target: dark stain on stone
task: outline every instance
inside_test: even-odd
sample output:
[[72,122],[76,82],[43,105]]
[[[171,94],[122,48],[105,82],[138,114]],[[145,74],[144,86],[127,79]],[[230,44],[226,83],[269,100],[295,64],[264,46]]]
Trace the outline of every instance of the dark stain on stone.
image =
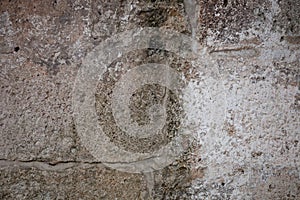
[[294,107],[299,110],[300,110],[300,93],[297,93],[294,98],[295,98],[294,103]]
[[[184,178],[184,177],[177,174],[175,173],[177,172],[165,172],[169,175],[163,175],[166,179],[170,178],[170,174],[172,174],[172,177],[176,177],[176,179],[172,180],[164,180],[167,181],[160,186],[159,186],[162,191],[154,191],[155,195],[155,196],[159,196],[160,199],[165,199],[169,197],[174,197],[175,195],[178,199],[185,191],[185,188],[181,185]],[[154,188],[158,188],[157,184]],[[158,193],[159,192],[161,193]]]
[[240,174],[244,174],[244,172],[245,172],[243,168],[237,168],[237,170],[235,171],[242,173]]
[[[199,35],[201,41],[203,40],[209,35],[208,30],[212,31],[214,36],[217,40],[224,41],[231,43],[235,43],[239,41],[239,37],[236,33],[241,31],[241,28],[246,29],[251,27],[251,23],[255,20],[265,20],[263,19],[255,19],[260,17],[255,16],[254,10],[258,8],[263,9],[268,6],[266,1],[261,0],[257,0],[249,2],[245,0],[241,0],[231,1],[225,0],[221,1],[201,0],[199,1],[201,10],[199,14],[199,25],[198,29],[201,30],[201,35]],[[247,7],[247,9],[244,8]]]
[[229,124],[227,128],[227,132],[229,136],[234,136],[236,132],[236,131],[234,126]]
[[300,1],[298,0],[286,0],[282,1],[278,1],[278,3],[280,7],[280,12],[276,17],[275,15],[275,19],[273,22],[273,29],[275,30],[279,30],[279,31],[289,35],[298,35],[300,32]]
[[285,39],[288,43],[293,44],[300,44],[300,36],[286,36]]
[[[153,190],[153,196],[157,199],[188,199],[182,195],[188,194],[188,189],[191,185],[191,181],[196,177],[194,172],[192,172],[189,162],[189,152],[193,150],[190,149],[181,155],[176,162],[176,164],[172,164],[164,168],[163,170],[155,172],[155,184]],[[197,176],[203,177],[203,171],[200,169]]]
[[260,81],[265,81],[265,76],[254,76],[250,78],[252,83],[256,83]]
[[253,158],[261,156],[263,153],[259,151],[257,152],[252,152],[251,155]]
[[137,16],[140,20],[140,24],[141,26],[150,27],[161,27],[163,23],[167,20],[167,10],[164,8],[151,8],[147,10],[138,11],[140,12],[137,15]]
[[279,72],[276,76],[276,83],[274,84],[279,84],[284,86],[286,88],[289,86],[298,87],[299,91],[300,89],[300,74],[299,76],[300,70],[299,65],[299,61],[294,61],[296,62],[285,63],[287,62],[278,63],[274,63],[275,69]]

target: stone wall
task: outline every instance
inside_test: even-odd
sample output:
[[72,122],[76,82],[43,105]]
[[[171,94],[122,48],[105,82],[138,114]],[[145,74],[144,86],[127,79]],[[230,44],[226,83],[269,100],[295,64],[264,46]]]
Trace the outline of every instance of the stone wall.
[[[0,124],[1,128],[0,153],[0,199],[299,199],[300,189],[299,167],[300,135],[300,0],[196,0],[139,1],[133,0],[110,1],[104,0],[34,0],[30,1],[12,0],[0,0],[0,65],[1,107]],[[95,134],[85,141],[85,137],[94,126],[88,122],[86,128],[81,125],[88,117],[81,114],[81,107],[73,104],[87,99],[75,94],[77,90],[92,94],[97,125],[101,127],[105,136]],[[124,124],[134,122],[142,131],[129,128],[125,130],[120,128],[122,120],[116,122],[117,111],[122,115],[123,110],[113,106],[115,96],[124,106],[127,101],[122,102],[122,96],[114,95],[116,86],[123,88],[119,93],[130,97],[128,118],[123,116]],[[184,146],[176,158],[152,153],[170,143],[181,134],[189,136],[178,142]],[[101,150],[100,143],[106,140],[127,152],[129,156],[111,156],[106,148]],[[147,134],[160,125],[160,117],[165,120],[162,130],[147,138],[134,135],[126,134],[126,130]],[[157,66],[168,65],[161,75],[153,70],[133,71],[148,63]],[[176,92],[171,88],[176,80],[170,77],[173,69],[180,76]],[[151,80],[152,76],[156,77],[156,84],[134,85],[136,80]],[[149,33],[143,38],[138,35],[151,26],[156,32],[148,39]],[[145,44],[147,48],[130,48],[125,52],[121,52],[131,44]],[[96,79],[95,89],[79,87]],[[138,87],[132,95],[122,91]],[[146,155],[143,159],[150,161],[140,164],[139,155]],[[85,71],[92,75],[83,80]],[[174,38],[169,37],[169,31],[175,34]],[[130,165],[130,170],[125,170],[124,165]],[[96,70],[89,71],[94,65]],[[137,154],[137,161],[132,161]]]

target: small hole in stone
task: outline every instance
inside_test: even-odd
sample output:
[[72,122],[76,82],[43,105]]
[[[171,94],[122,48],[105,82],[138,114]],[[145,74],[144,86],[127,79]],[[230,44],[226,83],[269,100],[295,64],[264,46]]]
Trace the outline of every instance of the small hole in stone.
[[224,6],[226,7],[228,4],[228,0],[224,0],[223,3]]
[[280,41],[281,43],[284,39],[284,36],[281,36]]
[[14,50],[16,52],[17,52],[21,49],[19,47],[15,47]]

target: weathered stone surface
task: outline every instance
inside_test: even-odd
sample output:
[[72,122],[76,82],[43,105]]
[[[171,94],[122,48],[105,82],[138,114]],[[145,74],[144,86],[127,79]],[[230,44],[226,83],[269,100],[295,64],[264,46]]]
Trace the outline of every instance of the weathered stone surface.
[[[279,1],[275,0],[226,0],[212,1],[208,0],[190,1],[83,1],[59,0],[35,1],[1,0],[0,5],[0,101],[0,134],[0,199],[192,199],[299,199],[300,189],[299,167],[300,113],[300,7],[298,0]],[[204,54],[194,59],[180,58],[172,52],[152,48],[132,51],[115,59],[98,83],[95,108],[99,117],[99,122],[113,143],[131,152],[150,152],[166,144],[175,136],[180,126],[188,126],[192,142],[182,156],[164,169],[148,174],[131,174],[108,168],[91,154],[82,143],[74,121],[72,98],[75,80],[79,70],[83,68],[83,60],[92,49],[115,34],[135,28],[148,26],[174,30],[192,37],[201,44],[198,50]],[[147,85],[139,89],[131,99],[131,119],[141,125],[151,122],[151,105],[166,101],[165,106],[168,112],[168,122],[163,133],[157,137],[138,140],[125,134],[115,123],[110,106],[111,93],[117,81],[131,69],[146,63],[166,64],[180,73],[186,89],[180,98],[158,85]],[[205,63],[206,59],[212,61],[209,65]]]
[[133,174],[128,174],[111,170],[104,167],[98,164],[87,164],[75,163],[70,165],[64,164],[60,164],[56,167],[50,166],[46,167],[40,163],[36,163],[31,166],[25,163],[18,163],[17,165],[22,166],[21,168],[14,166],[12,162],[8,167],[1,169],[1,199],[139,199],[143,194],[141,191],[145,190],[144,185],[141,175]]

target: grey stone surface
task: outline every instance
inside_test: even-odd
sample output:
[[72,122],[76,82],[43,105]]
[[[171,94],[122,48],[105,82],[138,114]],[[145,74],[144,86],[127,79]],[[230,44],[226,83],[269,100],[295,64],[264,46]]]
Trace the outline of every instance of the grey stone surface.
[[[98,1],[72,0],[35,1],[1,0],[0,5],[0,111],[0,199],[196,199],[299,199],[300,189],[299,167],[300,113],[300,4],[298,0],[279,1],[275,0],[169,1]],[[104,41],[116,34],[139,27],[156,27],[175,30],[196,40],[201,45],[197,51],[206,53],[189,61],[165,50],[150,49],[136,50],[122,56],[109,65],[97,88],[95,108],[99,117],[99,123],[115,144],[132,152],[147,152],[166,144],[176,135],[179,125],[187,127],[192,141],[184,153],[170,165],[161,170],[148,174],[137,174],[122,172],[107,167],[93,156],[82,143],[73,115],[72,98],[75,80],[87,54]],[[147,85],[136,92],[130,101],[131,119],[141,125],[149,123],[151,116],[147,115],[149,105],[161,103],[167,93],[168,123],[164,133],[158,137],[137,140],[125,134],[117,127],[109,106],[112,90],[120,78],[132,68],[147,63],[167,64],[181,74],[186,88],[180,98],[158,85]],[[210,60],[209,64],[205,64],[204,60]]]

